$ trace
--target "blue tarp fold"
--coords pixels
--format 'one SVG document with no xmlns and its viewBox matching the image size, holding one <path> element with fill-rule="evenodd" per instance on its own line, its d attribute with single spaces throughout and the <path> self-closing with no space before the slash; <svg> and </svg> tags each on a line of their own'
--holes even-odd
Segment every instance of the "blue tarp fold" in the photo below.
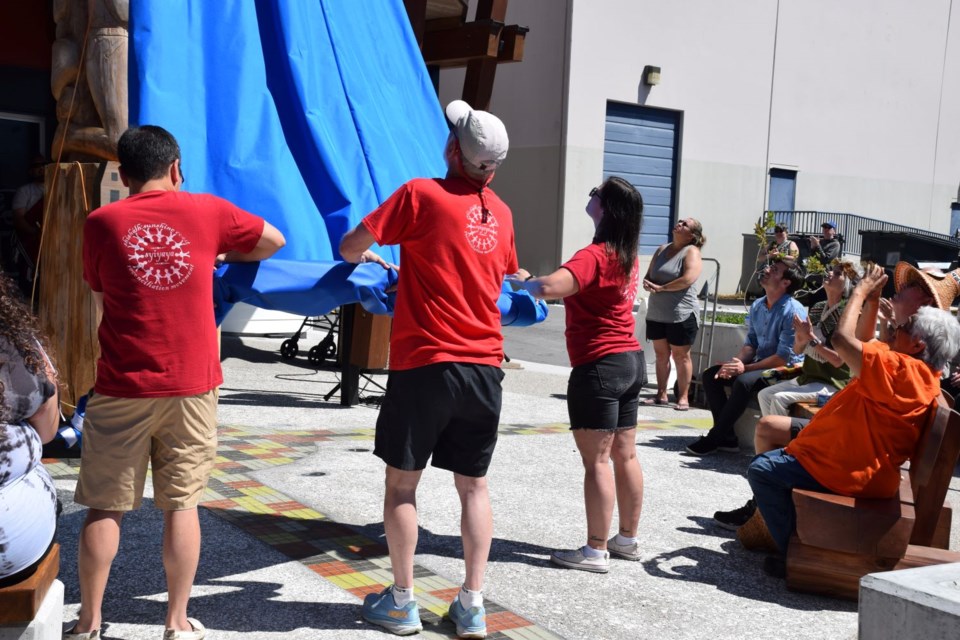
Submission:
<svg viewBox="0 0 960 640">
<path fill-rule="evenodd" d="M 288 244 L 275 258 L 260 266 L 234 265 L 217 272 L 219 303 L 239 301 L 305 315 L 304 309 L 327 309 L 358 300 L 373 313 L 386 311 L 386 294 L 350 265 L 336 265 L 340 238 L 408 179 L 445 174 L 442 150 L 448 129 L 401 0 L 352 1 L 338 0 L 258 0 L 234 2 L 199 0 L 132 1 L 130 8 L 130 124 L 157 124 L 170 130 L 181 143 L 186 190 L 217 194 L 264 218 L 283 232 Z M 399 263 L 398 247 L 374 247 L 388 262 Z M 269 290 L 252 286 L 269 280 Z M 312 282 L 302 275 L 314 273 Z"/>
</svg>

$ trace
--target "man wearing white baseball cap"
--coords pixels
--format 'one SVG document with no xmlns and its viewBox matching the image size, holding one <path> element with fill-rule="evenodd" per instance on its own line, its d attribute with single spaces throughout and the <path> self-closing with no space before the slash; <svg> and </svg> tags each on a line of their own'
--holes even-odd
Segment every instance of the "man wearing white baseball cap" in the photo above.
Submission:
<svg viewBox="0 0 960 640">
<path fill-rule="evenodd" d="M 496 304 L 505 275 L 518 272 L 511 211 L 488 186 L 509 148 L 505 125 L 493 114 L 474 110 L 464 101 L 454 101 L 445 109 L 450 131 L 444 151 L 448 171 L 444 178 L 410 180 L 342 238 L 340 253 L 346 262 L 377 262 L 387 270 L 392 267 L 369 248 L 374 243 L 400 245 L 403 274 L 399 281 L 391 338 L 389 381 L 376 427 L 375 454 L 386 463 L 384 524 L 395 584 L 365 598 L 362 618 L 399 635 L 414 634 L 423 629 L 414 595 L 414 556 L 418 536 L 416 489 L 426 464 L 452 471 L 462 507 L 461 530 L 465 559 L 465 582 L 448 610 L 460 638 L 486 637 L 485 611 L 481 592 L 492 536 L 492 515 L 485 476 L 496 444 L 500 411 L 503 350 L 500 315 Z"/>
</svg>

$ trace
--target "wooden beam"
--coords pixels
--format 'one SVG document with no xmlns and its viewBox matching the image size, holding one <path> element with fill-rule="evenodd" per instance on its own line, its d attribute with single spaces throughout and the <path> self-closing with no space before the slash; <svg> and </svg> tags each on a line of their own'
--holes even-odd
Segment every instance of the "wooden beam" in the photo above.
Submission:
<svg viewBox="0 0 960 640">
<path fill-rule="evenodd" d="M 472 60 L 468 62 L 463 86 L 462 99 L 476 109 L 489 110 L 497 65 L 496 58 L 478 60 Z"/>
<path fill-rule="evenodd" d="M 411 26 L 418 44 L 422 48 L 426 23 L 427 0 L 404 0 L 404 4 L 406 9 Z"/>
<path fill-rule="evenodd" d="M 425 32 L 422 50 L 424 59 L 427 65 L 436 65 L 440 67 L 463 66 L 472 60 L 487 58 L 497 59 L 500 43 L 500 35 L 504 24 L 492 21 L 468 23 L 459 28 Z"/>
<path fill-rule="evenodd" d="M 479 0 L 477 7 L 475 19 L 477 21 L 489 19 L 505 23 L 508 0 Z"/>
<path fill-rule="evenodd" d="M 525 35 L 530 29 L 516 25 L 505 26 L 501 33 L 497 59 L 501 63 L 522 61 L 524 52 Z"/>
</svg>

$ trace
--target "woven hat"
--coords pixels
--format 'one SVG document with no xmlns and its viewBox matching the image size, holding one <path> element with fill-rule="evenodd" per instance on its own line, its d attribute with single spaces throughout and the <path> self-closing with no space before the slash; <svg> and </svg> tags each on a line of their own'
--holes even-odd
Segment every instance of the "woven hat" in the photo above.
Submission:
<svg viewBox="0 0 960 640">
<path fill-rule="evenodd" d="M 933 298 L 940 309 L 949 311 L 953 302 L 960 294 L 960 269 L 956 269 L 945 274 L 938 270 L 920 270 L 907 262 L 901 261 L 895 266 L 894 279 L 895 289 L 899 291 L 912 284 L 917 284 Z"/>
</svg>

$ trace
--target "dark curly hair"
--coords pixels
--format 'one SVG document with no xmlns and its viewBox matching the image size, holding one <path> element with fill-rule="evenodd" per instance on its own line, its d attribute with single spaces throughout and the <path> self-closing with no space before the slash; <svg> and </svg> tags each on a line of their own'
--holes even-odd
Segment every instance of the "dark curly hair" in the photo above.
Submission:
<svg viewBox="0 0 960 640">
<path fill-rule="evenodd" d="M 0 339 L 10 344 L 23 359 L 24 364 L 29 372 L 46 380 L 47 378 L 43 353 L 46 352 L 53 362 L 50 350 L 38 326 L 36 318 L 23 301 L 21 293 L 14 281 L 4 274 L 0 273 Z M 0 409 L 0 421 L 6 418 L 9 407 L 2 405 Z M 4 384 L 0 378 L 0 400 L 4 397 Z M 57 380 L 51 380 L 56 386 Z"/>
</svg>

